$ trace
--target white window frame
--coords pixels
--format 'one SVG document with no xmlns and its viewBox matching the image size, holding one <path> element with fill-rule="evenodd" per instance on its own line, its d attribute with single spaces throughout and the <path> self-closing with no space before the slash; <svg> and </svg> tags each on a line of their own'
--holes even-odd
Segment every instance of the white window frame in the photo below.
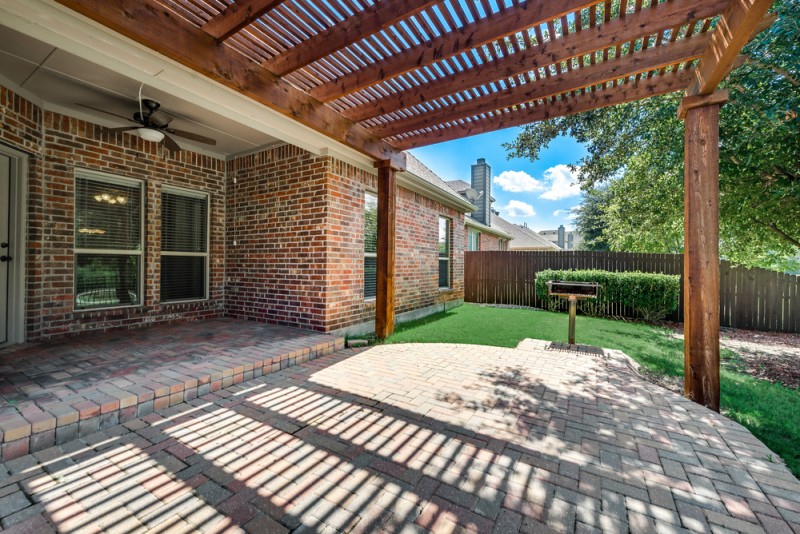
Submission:
<svg viewBox="0 0 800 534">
<path fill-rule="evenodd" d="M 210 234 L 211 228 L 210 224 L 211 214 L 210 195 L 208 192 L 200 191 L 169 185 L 163 185 L 161 189 L 161 230 L 163 235 L 164 222 L 163 217 L 163 194 L 165 193 L 190 197 L 195 198 L 204 199 L 206 203 L 206 253 L 178 252 L 165 251 L 161 249 L 163 246 L 163 239 L 161 242 L 159 264 L 159 272 L 161 272 L 161 257 L 166 256 L 205 257 L 204 296 L 200 298 L 173 300 L 161 300 L 161 286 L 159 286 L 159 302 L 166 305 L 194 302 L 200 302 L 209 300 L 210 296 Z M 158 278 L 161 282 L 162 277 Z"/>
<path fill-rule="evenodd" d="M 366 296 L 365 290 L 366 282 L 366 270 L 364 269 L 364 265 L 366 262 L 366 258 L 377 258 L 377 252 L 371 253 L 364 251 L 364 260 L 362 266 L 364 281 L 362 285 L 362 292 L 364 292 L 364 300 L 367 302 L 371 302 L 376 300 L 377 295 L 373 296 Z M 377 204 L 377 192 L 368 189 L 364 191 L 364 198 L 363 213 L 366 214 L 366 196 L 369 195 L 374 197 Z M 366 243 L 366 235 L 363 235 L 364 241 Z M 377 234 L 376 236 L 376 243 L 377 241 Z M 376 278 L 377 280 L 377 273 Z"/>
<path fill-rule="evenodd" d="M 77 225 L 78 208 L 77 203 L 77 178 L 82 178 L 94 181 L 125 186 L 137 185 L 139 189 L 140 246 L 139 250 L 103 249 L 91 249 L 79 248 L 75 244 L 73 251 L 73 309 L 80 312 L 86 311 L 131 308 L 136 308 L 144 306 L 144 284 L 145 260 L 144 251 L 146 238 L 145 233 L 145 181 L 137 179 L 115 175 L 98 171 L 80 168 L 75 168 L 73 180 L 73 200 L 74 204 L 73 217 L 73 241 Z M 77 274 L 78 258 L 79 254 L 87 254 L 117 256 L 139 256 L 139 262 L 137 291 L 138 303 L 129 305 L 95 306 L 77 307 Z"/>
<path fill-rule="evenodd" d="M 468 251 L 480 251 L 480 237 L 481 233 L 477 230 L 472 228 L 468 228 Z M 474 237 L 474 243 L 472 242 Z"/>
<path fill-rule="evenodd" d="M 443 261 L 447 262 L 447 286 L 438 285 L 440 290 L 450 290 L 452 287 L 452 267 L 451 263 L 452 253 L 452 239 L 453 229 L 452 219 L 439 215 L 437 223 L 437 286 L 439 283 L 439 275 L 441 263 Z M 443 220 L 446 224 L 447 240 L 447 256 L 445 257 L 439 255 L 439 229 Z"/>
</svg>

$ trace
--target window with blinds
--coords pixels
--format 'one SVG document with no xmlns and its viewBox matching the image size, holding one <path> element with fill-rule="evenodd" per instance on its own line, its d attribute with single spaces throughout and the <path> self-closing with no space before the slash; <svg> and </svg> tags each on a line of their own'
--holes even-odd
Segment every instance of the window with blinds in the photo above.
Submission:
<svg viewBox="0 0 800 534">
<path fill-rule="evenodd" d="M 116 177 L 95 174 L 87 171 L 76 171 L 75 187 L 75 309 L 141 305 L 142 259 L 142 184 L 138 181 Z"/>
<path fill-rule="evenodd" d="M 377 249 L 377 197 L 372 193 L 366 192 L 364 198 L 364 295 L 365 299 L 376 298 Z"/>
<path fill-rule="evenodd" d="M 438 268 L 439 288 L 450 288 L 450 278 L 451 236 L 451 220 L 440 216 L 439 221 L 438 260 Z"/>
<path fill-rule="evenodd" d="M 208 294 L 209 247 L 208 242 L 208 211 L 209 199 L 208 194 L 179 190 L 165 187 L 162 191 L 161 260 L 161 302 L 188 301 L 206 299 Z"/>
</svg>

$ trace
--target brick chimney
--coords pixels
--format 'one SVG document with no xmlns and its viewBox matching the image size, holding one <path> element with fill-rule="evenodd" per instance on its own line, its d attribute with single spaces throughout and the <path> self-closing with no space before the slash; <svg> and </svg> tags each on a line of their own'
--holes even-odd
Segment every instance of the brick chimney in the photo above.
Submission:
<svg viewBox="0 0 800 534">
<path fill-rule="evenodd" d="M 472 165 L 471 170 L 471 187 L 482 194 L 474 203 L 478 209 L 472 215 L 473 219 L 486 225 L 491 227 L 491 168 L 486 162 L 485 158 L 479 158 L 476 164 Z"/>
</svg>

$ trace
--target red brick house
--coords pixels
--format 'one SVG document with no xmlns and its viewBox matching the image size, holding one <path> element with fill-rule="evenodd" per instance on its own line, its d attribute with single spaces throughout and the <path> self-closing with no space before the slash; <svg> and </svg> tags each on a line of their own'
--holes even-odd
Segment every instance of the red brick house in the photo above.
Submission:
<svg viewBox="0 0 800 534">
<path fill-rule="evenodd" d="M 2 238 L 0 277 L 9 281 L 0 291 L 0 343 L 15 343 L 92 330 L 140 327 L 156 323 L 226 316 L 278 323 L 326 332 L 372 330 L 375 310 L 375 227 L 367 224 L 377 188 L 377 172 L 370 160 L 318 133 L 306 130 L 238 95 L 225 93 L 186 71 L 167 65 L 164 59 L 117 38 L 105 36 L 108 51 L 89 52 L 85 46 L 93 39 L 77 21 L 66 18 L 56 33 L 43 27 L 19 33 L 10 19 L 0 24 L 0 161 Z M 409 154 L 406 172 L 398 172 L 396 194 L 395 307 L 398 321 L 459 304 L 463 299 L 464 214 L 475 208 Z M 107 127 L 123 126 L 138 107 L 137 94 L 144 79 L 144 94 L 157 98 L 166 112 L 174 112 L 173 126 L 218 140 L 213 147 L 179 138 L 183 150 L 176 151 L 132 133 L 114 133 Z"/>
</svg>

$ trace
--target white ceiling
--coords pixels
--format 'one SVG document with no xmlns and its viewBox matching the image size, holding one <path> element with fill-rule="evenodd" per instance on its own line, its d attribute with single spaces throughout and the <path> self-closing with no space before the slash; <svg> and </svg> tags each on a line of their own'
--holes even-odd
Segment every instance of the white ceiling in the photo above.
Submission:
<svg viewBox="0 0 800 534">
<path fill-rule="evenodd" d="M 45 107 L 110 127 L 131 126 L 130 122 L 112 115 L 83 108 L 80 104 L 104 110 L 123 117 L 131 117 L 138 108 L 137 99 L 141 83 L 134 79 L 114 72 L 84 59 L 39 41 L 0 24 L 0 80 L 4 79 L 42 101 Z M 224 156 L 247 151 L 277 142 L 275 138 L 176 96 L 145 86 L 142 92 L 143 97 L 155 99 L 161 103 L 161 109 L 174 117 L 169 127 L 209 137 L 218 141 L 215 147 L 172 136 L 179 145 L 188 149 Z"/>
</svg>

